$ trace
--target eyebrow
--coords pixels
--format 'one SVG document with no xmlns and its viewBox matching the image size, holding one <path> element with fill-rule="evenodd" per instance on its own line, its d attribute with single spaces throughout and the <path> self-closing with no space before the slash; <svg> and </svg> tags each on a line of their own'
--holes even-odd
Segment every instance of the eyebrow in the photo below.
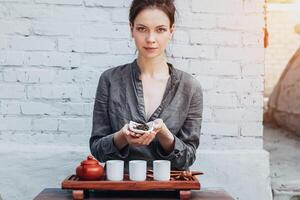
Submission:
<svg viewBox="0 0 300 200">
<path fill-rule="evenodd" d="M 165 25 L 160 25 L 155 28 L 162 27 L 168 27 Z M 137 26 L 139 26 L 148 27 L 142 24 L 137 24 Z"/>
</svg>

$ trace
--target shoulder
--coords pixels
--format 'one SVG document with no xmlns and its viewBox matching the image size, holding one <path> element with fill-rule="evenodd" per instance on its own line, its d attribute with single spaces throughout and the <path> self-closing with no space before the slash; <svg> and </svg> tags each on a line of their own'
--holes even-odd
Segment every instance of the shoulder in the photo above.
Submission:
<svg viewBox="0 0 300 200">
<path fill-rule="evenodd" d="M 202 88 L 201 84 L 195 77 L 190 74 L 186 72 L 175 68 L 177 76 L 179 80 L 181 85 L 185 88 L 186 88 L 186 91 L 193 92 L 198 92 L 202 93 Z"/>
<path fill-rule="evenodd" d="M 103 73 L 102 71 L 101 77 L 105 78 L 105 79 L 107 78 L 112 79 L 110 78 L 120 77 L 122 74 L 123 76 L 126 75 L 128 73 L 130 73 L 130 67 L 131 63 L 126 63 L 128 64 L 121 65 L 114 67 L 111 68 L 106 70 Z"/>
</svg>

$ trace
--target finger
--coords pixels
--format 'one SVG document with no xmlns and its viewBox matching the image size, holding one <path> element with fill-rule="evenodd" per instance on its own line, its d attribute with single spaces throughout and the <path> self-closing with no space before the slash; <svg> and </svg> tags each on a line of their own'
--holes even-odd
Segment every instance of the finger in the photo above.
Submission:
<svg viewBox="0 0 300 200">
<path fill-rule="evenodd" d="M 153 139 L 153 134 L 149 133 L 147 133 L 146 137 L 143 138 L 143 140 L 142 144 L 144 145 L 148 145 Z"/>
<path fill-rule="evenodd" d="M 147 139 L 146 138 L 143 144 L 145 145 L 149 145 L 153 140 L 155 136 L 152 134 L 151 133 Z"/>
<path fill-rule="evenodd" d="M 143 134 L 135 133 L 137 137 L 141 137 L 142 135 Z"/>
</svg>

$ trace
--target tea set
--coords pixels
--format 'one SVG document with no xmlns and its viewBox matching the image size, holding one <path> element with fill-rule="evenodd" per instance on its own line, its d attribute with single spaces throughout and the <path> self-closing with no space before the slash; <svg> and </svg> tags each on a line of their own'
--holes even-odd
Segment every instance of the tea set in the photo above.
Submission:
<svg viewBox="0 0 300 200">
<path fill-rule="evenodd" d="M 80 165 L 76 169 L 76 174 L 79 178 L 81 180 L 91 181 L 96 180 L 102 180 L 106 175 L 106 179 L 110 181 L 120 181 L 124 180 L 124 160 L 109 160 L 105 162 L 106 169 L 95 159 L 94 159 L 92 155 L 88 155 L 87 160 L 82 161 Z M 171 162 L 168 160 L 153 160 L 153 170 L 148 170 L 148 172 L 152 173 L 151 177 L 155 180 L 160 181 L 169 181 L 171 173 Z M 147 161 L 143 160 L 130 160 L 129 163 L 129 180 L 136 181 L 146 181 L 147 177 Z"/>
</svg>

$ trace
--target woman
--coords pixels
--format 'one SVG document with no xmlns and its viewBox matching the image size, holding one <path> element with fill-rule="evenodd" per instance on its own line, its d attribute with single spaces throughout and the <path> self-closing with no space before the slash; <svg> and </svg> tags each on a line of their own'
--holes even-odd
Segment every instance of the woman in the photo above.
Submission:
<svg viewBox="0 0 300 200">
<path fill-rule="evenodd" d="M 165 50 L 174 32 L 174 23 L 175 7 L 172 0 L 133 0 L 130 10 L 129 17 L 132 38 L 134 39 L 138 52 L 138 58 L 131 63 L 110 69 L 102 73 L 97 90 L 93 115 L 93 127 L 90 142 L 90 149 L 95 158 L 102 162 L 113 159 L 120 159 L 125 160 L 125 169 L 130 160 L 138 159 L 147 160 L 150 168 L 153 160 L 161 159 L 170 160 L 172 169 L 188 169 L 195 160 L 196 149 L 199 145 L 199 141 L 202 117 L 202 91 L 198 82 L 190 75 L 173 67 L 166 59 Z M 137 134 L 129 130 L 128 126 L 129 120 L 145 123 L 154 120 L 155 127 L 153 131 L 142 135 Z"/>
</svg>

